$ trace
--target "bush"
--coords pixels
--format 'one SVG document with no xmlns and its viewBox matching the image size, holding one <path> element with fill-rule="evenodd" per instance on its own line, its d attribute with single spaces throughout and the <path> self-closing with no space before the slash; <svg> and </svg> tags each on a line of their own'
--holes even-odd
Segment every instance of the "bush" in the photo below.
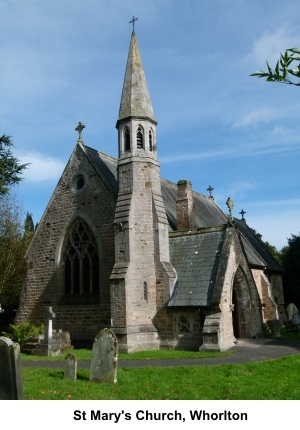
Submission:
<svg viewBox="0 0 300 430">
<path fill-rule="evenodd" d="M 11 324 L 9 326 L 9 330 L 7 333 L 3 331 L 2 335 L 7 337 L 11 339 L 12 341 L 17 342 L 20 346 L 21 350 L 24 345 L 25 345 L 27 341 L 31 338 L 32 338 L 36 337 L 43 332 L 44 326 L 37 327 L 31 323 L 27 322 L 24 322 L 17 325 Z"/>
</svg>

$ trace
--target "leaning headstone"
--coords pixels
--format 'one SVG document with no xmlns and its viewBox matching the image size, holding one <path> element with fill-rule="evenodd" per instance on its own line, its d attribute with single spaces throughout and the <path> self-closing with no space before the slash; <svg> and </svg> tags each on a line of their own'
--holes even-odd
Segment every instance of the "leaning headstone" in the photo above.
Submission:
<svg viewBox="0 0 300 430">
<path fill-rule="evenodd" d="M 20 352 L 20 348 L 19 344 L 12 342 L 11 339 L 4 337 L 0 337 L 0 400 L 23 400 L 23 388 L 21 367 Z"/>
<path fill-rule="evenodd" d="M 73 354 L 69 353 L 65 358 L 64 378 L 65 379 L 76 381 L 77 377 L 77 357 Z"/>
<path fill-rule="evenodd" d="M 105 329 L 101 331 L 96 337 L 93 344 L 92 355 L 90 370 L 90 380 L 94 380 L 104 382 L 110 382 L 117 383 L 118 350 L 118 344 L 117 339 L 114 333 L 109 329 Z"/>
</svg>

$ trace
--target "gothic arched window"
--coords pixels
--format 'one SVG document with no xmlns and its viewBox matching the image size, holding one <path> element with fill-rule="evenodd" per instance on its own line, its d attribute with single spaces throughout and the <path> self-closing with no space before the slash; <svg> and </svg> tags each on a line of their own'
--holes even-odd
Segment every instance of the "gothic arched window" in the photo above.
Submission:
<svg viewBox="0 0 300 430">
<path fill-rule="evenodd" d="M 125 151 L 130 151 L 131 147 L 130 138 L 130 131 L 128 127 L 126 126 L 124 130 L 125 149 Z"/>
<path fill-rule="evenodd" d="M 91 294 L 99 292 L 99 257 L 97 243 L 91 230 L 86 223 L 82 219 L 78 219 L 72 226 L 69 232 L 64 253 L 65 271 L 65 294 Z"/>
<path fill-rule="evenodd" d="M 137 135 L 136 133 L 137 143 L 137 147 L 138 149 L 142 149 L 144 148 L 143 139 L 143 131 L 141 126 L 140 125 L 137 129 Z"/>
<path fill-rule="evenodd" d="M 149 149 L 152 153 L 153 149 L 153 133 L 151 129 L 150 128 L 149 135 Z"/>
</svg>

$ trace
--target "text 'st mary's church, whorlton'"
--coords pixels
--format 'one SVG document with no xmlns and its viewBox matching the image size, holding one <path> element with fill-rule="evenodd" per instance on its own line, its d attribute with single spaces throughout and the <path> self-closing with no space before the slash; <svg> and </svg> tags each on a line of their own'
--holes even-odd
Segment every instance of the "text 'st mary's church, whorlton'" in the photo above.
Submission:
<svg viewBox="0 0 300 430">
<path fill-rule="evenodd" d="M 102 328 L 111 328 L 118 338 L 120 351 L 127 352 L 150 349 L 171 348 L 213 350 L 224 350 L 232 347 L 238 337 L 250 338 L 262 335 L 266 321 L 280 317 L 284 313 L 281 268 L 252 232 L 243 218 L 239 220 L 223 213 L 211 195 L 207 196 L 193 191 L 189 180 L 180 180 L 176 184 L 161 178 L 157 149 L 157 125 L 143 69 L 135 32 L 132 31 L 117 125 L 119 155 L 116 159 L 84 144 L 81 136 L 83 124 L 78 124 L 79 139 L 51 198 L 27 252 L 27 276 L 22 292 L 17 321 L 30 321 L 36 324 L 43 323 L 46 310 L 50 305 L 55 313 L 54 327 L 69 331 L 73 342 L 92 341 Z"/>
</svg>

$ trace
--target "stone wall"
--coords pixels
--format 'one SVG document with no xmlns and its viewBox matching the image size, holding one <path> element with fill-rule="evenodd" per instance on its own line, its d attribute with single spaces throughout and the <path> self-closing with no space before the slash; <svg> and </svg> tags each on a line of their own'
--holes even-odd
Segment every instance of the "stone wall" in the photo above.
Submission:
<svg viewBox="0 0 300 430">
<path fill-rule="evenodd" d="M 113 219 L 116 199 L 108 190 L 91 164 L 82 145 L 77 144 L 72 155 L 41 220 L 27 254 L 27 277 L 21 296 L 21 302 L 17 317 L 17 322 L 28 321 L 38 324 L 44 323 L 44 314 L 46 306 L 52 306 L 57 317 L 53 322 L 53 327 L 69 331 L 73 339 L 93 339 L 100 329 L 110 324 L 110 303 L 109 278 L 114 262 Z M 99 250 L 100 274 L 100 290 L 98 295 L 92 299 L 92 303 L 87 303 L 80 306 L 79 303 L 67 304 L 64 298 L 64 262 L 63 257 L 64 245 L 70 226 L 78 217 L 82 218 L 91 229 L 96 239 Z M 79 175 L 82 180 L 76 188 Z"/>
<path fill-rule="evenodd" d="M 228 227 L 222 251 L 222 260 L 219 266 L 217 279 L 212 300 L 212 309 L 208 312 L 204 323 L 203 334 L 203 338 L 204 342 L 201 348 L 203 350 L 225 350 L 233 346 L 236 339 L 234 332 L 234 318 L 237 318 L 236 323 L 239 337 L 244 337 L 248 338 L 260 336 L 262 332 L 262 323 L 260 303 L 260 298 L 251 271 L 248 266 L 244 252 L 238 235 L 233 227 Z M 236 303 L 233 302 L 234 293 L 237 297 Z M 233 315 L 233 312 L 238 312 L 238 315 Z"/>
</svg>

